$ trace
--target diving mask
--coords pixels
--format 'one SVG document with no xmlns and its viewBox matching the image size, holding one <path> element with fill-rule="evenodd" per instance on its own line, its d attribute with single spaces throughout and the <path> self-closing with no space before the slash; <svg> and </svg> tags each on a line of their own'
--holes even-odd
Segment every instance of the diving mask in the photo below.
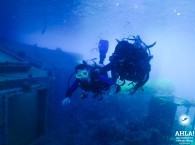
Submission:
<svg viewBox="0 0 195 145">
<path fill-rule="evenodd" d="M 76 74 L 76 78 L 80 79 L 83 78 L 87 78 L 89 74 L 88 71 L 81 71 L 77 73 Z"/>
</svg>

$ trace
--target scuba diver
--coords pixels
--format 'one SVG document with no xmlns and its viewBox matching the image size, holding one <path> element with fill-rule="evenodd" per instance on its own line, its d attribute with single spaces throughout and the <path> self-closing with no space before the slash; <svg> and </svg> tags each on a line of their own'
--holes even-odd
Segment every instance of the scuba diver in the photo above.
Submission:
<svg viewBox="0 0 195 145">
<path fill-rule="evenodd" d="M 122 85 L 126 84 L 125 83 L 125 80 L 132 81 L 129 85 L 132 84 L 133 86 L 130 90 L 129 94 L 133 94 L 147 82 L 149 78 L 149 73 L 151 69 L 150 61 L 153 57 L 150 53 L 150 52 L 149 48 L 153 47 L 156 43 L 156 42 L 150 45 L 146 45 L 141 39 L 139 36 L 133 36 L 133 38 L 132 39 L 128 38 L 124 39 L 121 41 L 117 40 L 118 44 L 116 45 L 114 53 L 110 57 L 109 59 L 110 63 L 106 65 L 102 69 L 102 71 L 111 71 L 112 78 L 114 82 L 116 82 L 118 78 L 122 81 L 123 81 Z M 128 42 L 131 40 L 135 42 L 133 43 Z"/>
<path fill-rule="evenodd" d="M 116 84 L 110 79 L 104 75 L 99 71 L 98 67 L 91 66 L 89 65 L 84 61 L 83 60 L 83 64 L 81 64 L 77 65 L 75 69 L 76 79 L 66 92 L 66 96 L 64 100 L 62 102 L 63 105 L 71 103 L 70 102 L 70 98 L 74 91 L 79 87 L 83 90 L 81 96 L 82 99 L 87 98 L 87 93 L 85 92 L 91 92 L 95 95 L 93 95 L 94 98 L 98 98 L 100 101 L 103 99 L 102 95 L 106 93 L 106 91 L 110 90 L 111 87 L 113 91 L 113 93 L 118 93 L 120 90 L 120 86 Z"/>
<path fill-rule="evenodd" d="M 76 78 L 72 85 L 68 89 L 66 93 L 66 97 L 65 98 L 62 102 L 63 105 L 70 103 L 70 98 L 73 92 L 79 87 L 83 90 L 82 95 L 81 93 L 81 98 L 85 98 L 87 97 L 87 93 L 85 92 L 93 92 L 94 94 L 94 98 L 98 97 L 100 101 L 103 99 L 102 95 L 111 88 L 115 91 L 113 92 L 118 92 L 120 91 L 120 87 L 113 82 L 111 78 L 110 80 L 107 76 L 107 72 L 100 71 L 102 66 L 98 66 L 95 62 L 93 58 L 91 61 L 93 61 L 93 65 L 89 65 L 86 60 L 82 62 L 84 63 L 77 66 L 76 65 L 75 71 L 73 74 L 75 73 L 76 74 Z M 102 40 L 102 38 L 99 42 L 98 46 L 99 56 L 100 57 L 99 64 L 102 65 L 103 65 L 104 61 L 105 60 L 107 51 L 108 51 L 109 43 L 107 40 Z"/>
</svg>

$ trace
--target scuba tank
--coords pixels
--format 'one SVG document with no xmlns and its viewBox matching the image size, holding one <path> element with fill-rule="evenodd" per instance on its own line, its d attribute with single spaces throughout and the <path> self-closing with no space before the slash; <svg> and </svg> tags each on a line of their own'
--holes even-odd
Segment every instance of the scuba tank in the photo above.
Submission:
<svg viewBox="0 0 195 145">
<path fill-rule="evenodd" d="M 98 46 L 99 56 L 100 58 L 99 63 L 102 64 L 103 64 L 106 57 L 106 53 L 107 53 L 109 47 L 109 43 L 108 40 L 104 40 L 102 38 L 99 42 Z"/>
</svg>

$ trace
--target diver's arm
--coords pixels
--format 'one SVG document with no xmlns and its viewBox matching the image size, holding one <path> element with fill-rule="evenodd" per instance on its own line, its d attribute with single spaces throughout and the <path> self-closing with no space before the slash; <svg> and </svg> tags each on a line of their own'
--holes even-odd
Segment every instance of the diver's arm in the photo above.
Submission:
<svg viewBox="0 0 195 145">
<path fill-rule="evenodd" d="M 110 90 L 112 90 L 112 92 L 114 88 L 114 91 L 113 93 L 117 93 L 121 90 L 120 86 L 118 84 L 114 84 L 116 83 L 111 79 L 103 75 L 99 75 L 100 82 L 101 81 L 106 83 L 110 86 Z M 111 94 L 112 94 L 112 93 L 111 93 Z"/>
<path fill-rule="evenodd" d="M 106 75 L 108 71 L 111 71 L 112 79 L 112 81 L 116 82 L 117 78 L 118 78 L 118 74 L 115 72 L 117 72 L 115 66 L 112 65 L 114 64 L 110 62 L 110 63 L 106 65 L 102 68 L 100 70 L 101 74 L 105 74 L 106 72 Z"/>
<path fill-rule="evenodd" d="M 66 92 L 66 96 L 62 101 L 62 105 L 66 105 L 70 103 L 70 98 L 72 94 L 78 87 L 78 82 L 76 79 L 71 86 L 72 87 L 68 88 L 68 90 Z"/>
<path fill-rule="evenodd" d="M 99 75 L 100 82 L 101 81 L 107 83 L 109 85 L 113 85 L 116 84 L 112 81 L 113 80 L 103 75 Z"/>
<path fill-rule="evenodd" d="M 100 69 L 100 72 L 104 74 L 106 71 L 106 73 L 111 70 L 112 66 L 112 64 L 110 63 L 106 65 Z"/>
</svg>

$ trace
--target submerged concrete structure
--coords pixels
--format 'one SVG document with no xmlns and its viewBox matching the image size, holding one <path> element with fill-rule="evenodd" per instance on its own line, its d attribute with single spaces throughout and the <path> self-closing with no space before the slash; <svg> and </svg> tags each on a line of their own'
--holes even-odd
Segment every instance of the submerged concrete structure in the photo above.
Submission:
<svg viewBox="0 0 195 145">
<path fill-rule="evenodd" d="M 59 48 L 55 50 L 50 50 L 46 48 L 41 48 L 35 45 L 28 45 L 7 40 L 0 38 L 0 145 L 25 145 L 36 144 L 48 131 L 55 124 L 54 120 L 61 116 L 59 109 L 59 105 L 53 103 L 63 99 L 58 96 L 64 97 L 65 90 L 66 86 L 65 79 L 67 79 L 67 71 L 71 71 L 75 64 L 76 58 L 80 56 L 73 54 L 68 54 L 64 52 Z M 71 61 L 68 65 L 66 60 Z"/>
<path fill-rule="evenodd" d="M 33 67 L 30 63 L 25 61 L 14 55 L 6 49 L 1 47 L 0 50 L 0 145 L 22 145 L 29 144 L 40 138 L 44 134 L 46 127 L 46 115 L 48 92 L 50 85 L 51 80 L 46 71 Z"/>
</svg>

